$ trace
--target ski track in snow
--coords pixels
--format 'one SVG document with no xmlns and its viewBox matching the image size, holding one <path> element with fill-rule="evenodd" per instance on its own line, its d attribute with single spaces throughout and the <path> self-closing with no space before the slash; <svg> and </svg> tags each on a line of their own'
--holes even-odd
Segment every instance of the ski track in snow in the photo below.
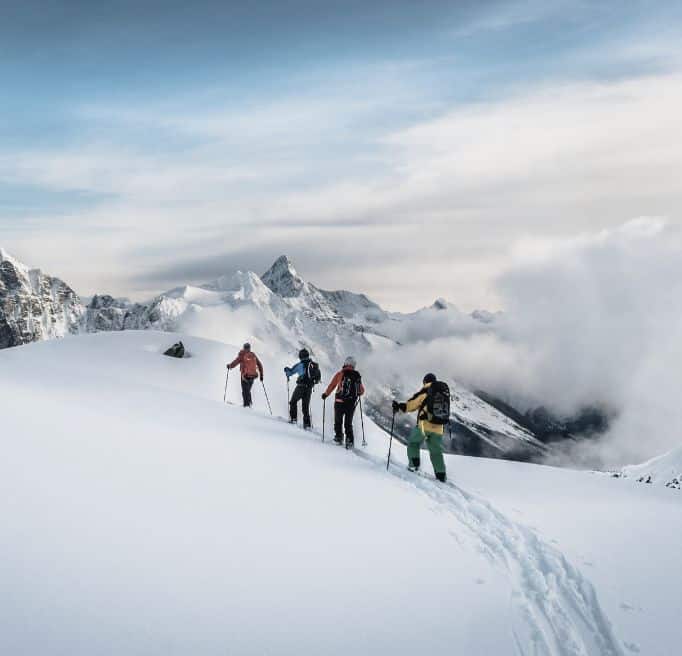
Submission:
<svg viewBox="0 0 682 656">
<path fill-rule="evenodd" d="M 507 573 L 512 585 L 513 634 L 517 652 L 522 656 L 624 656 L 624 651 L 600 605 L 595 589 L 589 581 L 560 551 L 546 543 L 531 529 L 511 520 L 488 501 L 464 490 L 451 482 L 442 484 L 425 476 L 394 467 L 389 470 L 389 474 L 411 485 L 435 502 L 469 531 L 473 541 L 492 563 Z M 353 453 L 370 465 L 385 470 L 385 461 L 355 448 Z M 312 430 L 311 435 L 321 437 L 320 431 Z M 529 652 L 523 645 L 532 645 Z"/>
<path fill-rule="evenodd" d="M 508 572 L 515 587 L 512 603 L 517 620 L 514 631 L 519 654 L 526 654 L 521 645 L 529 643 L 533 645 L 532 654 L 539 656 L 558 654 L 564 656 L 619 655 L 623 653 L 601 608 L 592 584 L 559 551 L 545 543 L 530 529 L 510 520 L 488 502 L 472 495 L 452 484 L 438 489 L 435 482 L 419 477 L 411 481 L 413 485 L 441 504 L 481 542 L 484 550 L 492 562 L 501 566 Z M 399 473 L 398 477 L 409 480 L 408 475 Z M 520 639 L 522 632 L 526 640 Z"/>
</svg>

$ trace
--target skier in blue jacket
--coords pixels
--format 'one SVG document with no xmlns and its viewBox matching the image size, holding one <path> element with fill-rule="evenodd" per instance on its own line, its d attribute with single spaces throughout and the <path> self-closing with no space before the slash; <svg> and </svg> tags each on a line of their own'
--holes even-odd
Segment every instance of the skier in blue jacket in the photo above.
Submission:
<svg viewBox="0 0 682 656">
<path fill-rule="evenodd" d="M 285 367 L 284 371 L 288 379 L 295 375 L 298 375 L 295 389 L 291 396 L 289 404 L 290 422 L 297 423 L 297 410 L 298 402 L 301 401 L 303 417 L 303 426 L 305 430 L 311 428 L 310 407 L 310 401 L 314 385 L 319 382 L 319 367 L 311 359 L 308 350 L 304 348 L 299 351 L 299 362 L 292 367 Z"/>
</svg>

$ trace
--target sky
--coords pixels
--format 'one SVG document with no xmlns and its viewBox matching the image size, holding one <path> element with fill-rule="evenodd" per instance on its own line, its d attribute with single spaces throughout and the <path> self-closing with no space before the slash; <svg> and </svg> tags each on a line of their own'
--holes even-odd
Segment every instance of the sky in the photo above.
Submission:
<svg viewBox="0 0 682 656">
<path fill-rule="evenodd" d="M 281 253 L 289 254 L 304 277 L 323 287 L 361 290 L 389 309 L 410 310 L 444 297 L 465 309 L 504 307 L 500 283 L 509 267 L 518 265 L 519 243 L 571 239 L 649 216 L 678 224 L 682 210 L 682 6 L 679 2 L 413 1 L 144 2 L 34 1 L 3 3 L 0 27 L 0 246 L 28 264 L 64 278 L 82 295 L 105 292 L 142 299 L 179 284 L 204 282 L 241 268 L 262 273 Z"/>
</svg>

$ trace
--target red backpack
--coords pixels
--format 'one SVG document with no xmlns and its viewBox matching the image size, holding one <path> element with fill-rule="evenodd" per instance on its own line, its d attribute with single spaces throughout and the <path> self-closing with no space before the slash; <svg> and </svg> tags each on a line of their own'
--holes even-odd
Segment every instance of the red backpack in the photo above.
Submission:
<svg viewBox="0 0 682 656">
<path fill-rule="evenodd" d="M 241 359 L 241 371 L 243 376 L 249 378 L 254 378 L 258 376 L 257 358 L 253 352 L 249 351 L 243 351 Z"/>
</svg>

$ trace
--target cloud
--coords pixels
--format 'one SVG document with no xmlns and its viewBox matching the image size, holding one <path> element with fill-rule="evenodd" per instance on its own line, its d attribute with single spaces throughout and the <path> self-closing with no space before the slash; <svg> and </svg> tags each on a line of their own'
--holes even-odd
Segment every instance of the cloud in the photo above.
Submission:
<svg viewBox="0 0 682 656">
<path fill-rule="evenodd" d="M 489 3 L 484 9 L 465 21 L 453 31 L 453 35 L 458 38 L 465 37 L 478 36 L 486 32 L 499 32 L 539 22 L 554 16 L 558 16 L 565 12 L 566 7 L 569 6 L 573 12 L 582 11 L 584 5 L 580 2 L 555 1 L 550 3 L 534 0 L 519 0 L 515 1 Z"/>
<path fill-rule="evenodd" d="M 682 333 L 682 234 L 679 223 L 667 225 L 659 219 L 639 219 L 616 229 L 558 242 L 525 244 L 519 251 L 517 265 L 499 282 L 511 317 L 506 336 L 515 343 L 526 344 L 531 357 L 527 364 L 534 374 L 527 382 L 527 391 L 537 398 L 544 394 L 559 411 L 568 411 L 597 400 L 618 411 L 618 417 L 605 443 L 599 445 L 601 457 L 612 463 L 643 459 L 673 447 L 682 439 L 682 416 L 678 396 L 682 375 L 674 363 Z"/>
<path fill-rule="evenodd" d="M 261 263 L 288 251 L 322 286 L 356 288 L 395 308 L 410 309 L 442 295 L 467 308 L 502 305 L 491 280 L 505 266 L 509 244 L 524 234 L 566 235 L 595 225 L 608 229 L 635 215 L 677 215 L 682 207 L 682 192 L 675 173 L 682 169 L 682 154 L 673 136 L 682 132 L 682 78 L 674 73 L 602 83 L 552 84 L 489 101 L 456 106 L 433 117 L 433 106 L 406 119 L 381 121 L 405 98 L 405 82 L 391 86 L 382 102 L 349 100 L 347 91 L 293 98 L 269 102 L 251 116 L 248 107 L 186 106 L 186 99 L 158 110 L 133 106 L 90 116 L 124 139 L 98 139 L 57 149 L 23 150 L 0 153 L 0 180 L 7 184 L 38 185 L 53 192 L 95 193 L 97 204 L 52 216 L 22 212 L 23 226 L 33 221 L 33 232 L 2 230 L 6 248 L 31 252 L 30 259 L 54 270 L 87 294 L 103 281 L 116 294 L 151 292 L 154 276 L 172 285 L 183 283 L 188 267 L 209 277 L 241 249 L 262 252 Z M 68 230 L 68 242 L 89 260 L 78 264 L 53 249 Z M 92 237 L 97 231 L 116 234 L 116 241 Z M 353 265 L 344 269 L 338 257 L 340 251 Z"/>
<path fill-rule="evenodd" d="M 434 331 L 433 324 L 414 322 L 410 343 L 397 352 L 378 354 L 371 364 L 378 371 L 394 371 L 395 379 L 418 381 L 427 369 L 495 394 L 522 409 L 543 404 L 559 415 L 569 416 L 584 407 L 599 406 L 616 416 L 608 434 L 600 440 L 572 445 L 564 455 L 566 462 L 614 467 L 647 459 L 679 445 L 682 440 L 682 405 L 679 401 L 682 377 L 679 361 L 682 339 L 682 225 L 657 218 L 641 218 L 609 230 L 593 231 L 569 238 L 524 240 L 515 245 L 509 266 L 495 284 L 507 310 L 491 327 L 467 326 L 463 317 L 454 323 L 445 312 L 441 315 L 449 331 Z"/>
</svg>

